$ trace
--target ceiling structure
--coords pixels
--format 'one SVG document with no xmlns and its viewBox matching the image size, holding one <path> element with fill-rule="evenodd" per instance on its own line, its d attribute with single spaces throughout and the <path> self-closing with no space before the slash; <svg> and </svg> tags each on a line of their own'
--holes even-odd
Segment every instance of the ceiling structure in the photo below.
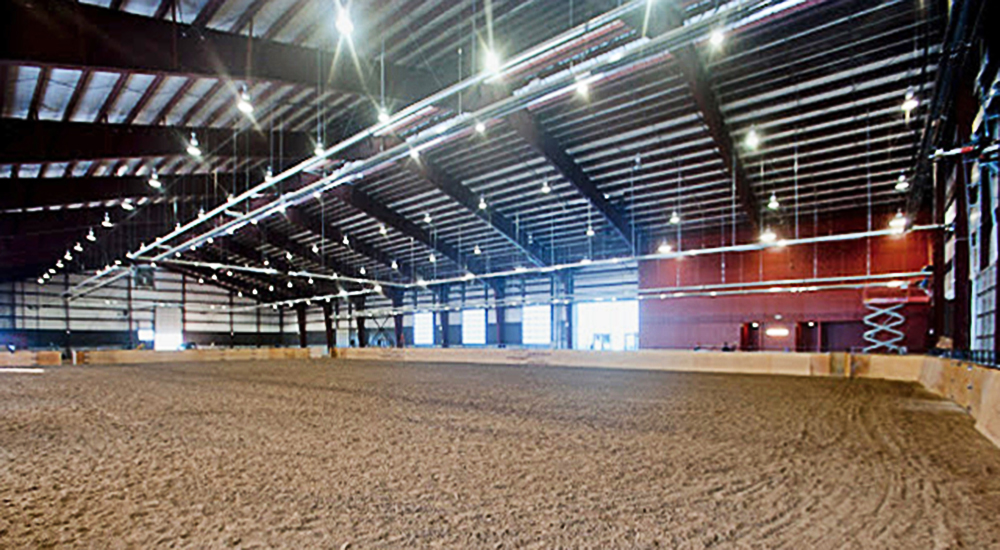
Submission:
<svg viewBox="0 0 1000 550">
<path fill-rule="evenodd" d="M 558 94 L 503 118 L 479 121 L 474 131 L 450 137 L 412 159 L 402 159 L 187 255 L 188 259 L 407 282 L 648 253 L 683 236 L 738 230 L 741 239 L 769 228 L 786 235 L 812 216 L 904 208 L 912 167 L 939 58 L 944 11 L 936 2 L 836 0 L 731 1 L 655 0 L 549 53 L 540 60 L 423 110 L 391 128 L 237 206 L 241 212 L 435 128 L 453 118 L 568 73 L 579 80 L 574 93 Z M 355 0 L 345 4 L 346 18 L 333 0 L 103 0 L 47 3 L 15 0 L 3 7 L 0 53 L 0 278 L 40 277 L 59 261 L 70 270 L 97 270 L 219 204 L 315 153 L 379 122 L 380 108 L 391 114 L 484 68 L 490 52 L 504 60 L 623 5 L 620 0 Z M 605 77 L 588 73 L 589 65 L 700 21 L 712 21 L 712 31 Z M 295 295 L 291 277 L 235 272 L 225 284 L 248 291 L 270 285 Z M 718 14 L 741 4 L 757 4 L 753 17 L 722 21 Z M 238 107 L 243 93 L 253 106 L 250 116 Z M 192 134 L 203 154 L 187 153 Z M 901 108 L 912 94 L 913 110 Z M 147 183 L 155 172 L 159 189 Z"/>
</svg>

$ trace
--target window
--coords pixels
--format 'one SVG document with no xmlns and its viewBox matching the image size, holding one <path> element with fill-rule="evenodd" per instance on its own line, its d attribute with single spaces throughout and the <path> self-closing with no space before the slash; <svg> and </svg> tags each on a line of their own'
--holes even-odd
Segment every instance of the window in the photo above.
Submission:
<svg viewBox="0 0 1000 550">
<path fill-rule="evenodd" d="M 621 300 L 617 301 L 585 302 L 576 304 L 574 349 L 613 350 L 624 350 L 637 349 L 638 331 L 638 302 L 634 300 Z"/>
<path fill-rule="evenodd" d="M 525 306 L 522 310 L 522 343 L 526 345 L 533 344 L 551 344 L 552 337 L 551 324 L 551 306 L 547 305 L 538 305 L 536 306 Z"/>
<path fill-rule="evenodd" d="M 431 312 L 415 313 L 413 326 L 414 334 L 414 345 L 423 346 L 430 346 L 434 345 L 434 314 Z"/>
<path fill-rule="evenodd" d="M 465 345 L 486 345 L 486 310 L 482 309 L 468 309 L 462 311 L 462 343 Z"/>
</svg>

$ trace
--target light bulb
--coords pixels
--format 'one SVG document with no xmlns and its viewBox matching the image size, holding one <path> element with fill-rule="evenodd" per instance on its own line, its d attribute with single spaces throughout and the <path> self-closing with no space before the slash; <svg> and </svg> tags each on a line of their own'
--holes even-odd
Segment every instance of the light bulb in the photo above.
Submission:
<svg viewBox="0 0 1000 550">
<path fill-rule="evenodd" d="M 147 182 L 149 186 L 155 189 L 162 189 L 162 183 L 159 179 L 157 171 L 154 169 L 151 174 Z"/>
<path fill-rule="evenodd" d="M 759 147 L 760 143 L 760 137 L 755 128 L 751 128 L 746 137 L 745 143 L 750 149 L 755 150 Z"/>
<path fill-rule="evenodd" d="M 547 180 L 545 180 L 542 185 L 541 188 L 541 192 L 544 194 L 548 194 L 551 192 L 551 188 Z"/>
<path fill-rule="evenodd" d="M 659 254 L 666 254 L 672 252 L 672 247 L 667 241 L 663 241 L 659 246 L 657 250 Z"/>
<path fill-rule="evenodd" d="M 436 263 L 436 258 L 435 254 L 431 253 L 428 258 L 428 261 L 431 263 Z"/>
<path fill-rule="evenodd" d="M 391 263 L 391 267 L 393 270 L 397 270 L 398 268 L 398 264 L 396 260 L 392 260 Z"/>
<path fill-rule="evenodd" d="M 339 7 L 337 18 L 335 24 L 337 30 L 343 37 L 350 38 L 354 31 L 354 25 L 347 10 L 343 7 Z"/>
<path fill-rule="evenodd" d="M 248 93 L 245 86 L 238 99 L 237 106 L 238 110 L 239 110 L 245 114 L 250 114 L 253 112 L 254 108 L 252 104 Z"/>
<path fill-rule="evenodd" d="M 475 126 L 475 130 L 476 132 L 481 134 L 485 133 L 486 129 L 486 125 L 485 124 L 481 122 L 477 122 Z"/>
<path fill-rule="evenodd" d="M 96 240 L 96 236 L 94 233 L 92 228 L 91 228 L 86 236 L 86 239 L 91 242 L 95 242 Z"/>
<path fill-rule="evenodd" d="M 673 211 L 669 219 L 669 223 L 673 225 L 675 225 L 679 224 L 681 220 L 679 214 L 675 211 Z"/>
<path fill-rule="evenodd" d="M 480 255 L 482 252 L 479 246 L 477 245 L 475 245 L 473 251 L 474 254 L 476 255 Z"/>
<path fill-rule="evenodd" d="M 890 220 L 889 227 L 893 232 L 898 233 L 902 233 L 904 232 L 908 222 L 907 218 L 903 215 L 902 211 L 897 211 L 894 217 Z"/>
<path fill-rule="evenodd" d="M 771 210 L 777 210 L 780 208 L 780 204 L 777 198 L 775 193 L 772 192 L 767 206 Z"/>
<path fill-rule="evenodd" d="M 482 197 L 481 197 L 479 202 L 478 207 L 481 210 L 486 210 L 488 206 L 484 198 Z"/>
<path fill-rule="evenodd" d="M 378 121 L 383 124 L 388 123 L 391 119 L 391 117 L 386 109 L 383 107 L 378 110 Z"/>
<path fill-rule="evenodd" d="M 187 149 L 188 154 L 194 157 L 201 157 L 202 153 L 199 142 L 194 132 L 192 132 L 190 140 Z"/>
<path fill-rule="evenodd" d="M 895 189 L 900 192 L 904 192 L 906 191 L 911 187 L 909 182 L 904 174 L 900 174 L 896 184 Z"/>
<path fill-rule="evenodd" d="M 135 208 L 134 204 L 132 203 L 130 199 L 125 199 L 121 204 L 122 209 L 126 210 L 127 211 L 133 211 Z"/>
<path fill-rule="evenodd" d="M 776 233 L 768 227 L 764 229 L 760 236 L 760 241 L 764 243 L 773 243 L 777 238 Z"/>
<path fill-rule="evenodd" d="M 484 56 L 484 66 L 488 74 L 495 74 L 499 72 L 501 65 L 500 57 L 495 52 L 490 49 L 486 49 Z"/>
<path fill-rule="evenodd" d="M 723 45 L 725 39 L 725 33 L 720 29 L 716 29 L 712 31 L 709 40 L 711 46 L 717 49 Z"/>
<path fill-rule="evenodd" d="M 586 232 L 586 236 L 588 237 L 592 237 L 596 234 L 592 226 L 588 225 Z"/>
</svg>

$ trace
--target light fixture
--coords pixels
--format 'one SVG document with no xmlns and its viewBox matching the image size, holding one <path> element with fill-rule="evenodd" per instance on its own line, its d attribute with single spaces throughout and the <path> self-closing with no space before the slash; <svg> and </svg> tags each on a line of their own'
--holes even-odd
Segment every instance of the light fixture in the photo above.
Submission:
<svg viewBox="0 0 1000 550">
<path fill-rule="evenodd" d="M 73 250 L 80 253 L 84 252 L 83 251 L 83 248 L 81 244 L 81 243 L 78 242 L 74 245 Z"/>
<path fill-rule="evenodd" d="M 478 208 L 481 210 L 486 210 L 488 206 L 486 201 L 484 197 L 480 197 L 479 203 L 478 204 Z"/>
<path fill-rule="evenodd" d="M 588 265 L 592 263 L 592 260 L 588 257 L 584 257 L 586 258 L 581 259 L 579 263 L 582 265 Z"/>
<path fill-rule="evenodd" d="M 433 253 L 431 253 L 428 258 L 428 261 L 431 263 L 436 263 L 436 255 Z"/>
<path fill-rule="evenodd" d="M 907 191 L 910 188 L 910 184 L 904 173 L 901 173 L 898 178 L 897 182 L 895 186 L 896 191 L 903 192 Z"/>
<path fill-rule="evenodd" d="M 258 290 L 255 288 L 253 288 L 251 292 L 253 296 L 254 295 L 258 295 Z"/>
<path fill-rule="evenodd" d="M 290 289 L 293 288 L 293 284 L 292 281 L 288 281 L 286 286 Z"/>
<path fill-rule="evenodd" d="M 426 212 L 423 218 L 424 223 L 429 224 L 433 223 L 432 222 L 432 218 L 430 214 Z"/>
<path fill-rule="evenodd" d="M 756 129 L 752 127 L 748 133 L 745 140 L 746 146 L 751 149 L 755 150 L 759 147 L 760 143 L 760 137 Z"/>
<path fill-rule="evenodd" d="M 286 252 L 286 259 L 288 260 L 292 260 L 293 258 L 293 254 L 292 256 L 291 252 Z"/>
<path fill-rule="evenodd" d="M 657 250 L 659 254 L 667 254 L 672 252 L 672 247 L 665 239 L 659 246 Z"/>
<path fill-rule="evenodd" d="M 586 72 L 585 74 L 577 76 L 576 79 L 575 89 L 576 93 L 586 98 L 589 94 L 589 82 L 590 74 Z"/>
<path fill-rule="evenodd" d="M 910 88 L 905 92 L 904 101 L 901 106 L 901 107 L 905 114 L 906 121 L 909 122 L 912 111 L 916 109 L 919 105 L 919 101 L 916 96 L 914 89 Z"/>
<path fill-rule="evenodd" d="M 784 327 L 770 327 L 765 330 L 766 336 L 774 338 L 784 338 L 789 336 L 790 332 L 788 328 Z"/>
<path fill-rule="evenodd" d="M 542 185 L 541 188 L 541 192 L 544 194 L 548 194 L 551 192 L 551 188 L 547 180 L 544 180 Z"/>
<path fill-rule="evenodd" d="M 891 288 L 902 288 L 904 284 L 903 281 L 898 280 L 894 280 L 886 283 L 886 287 Z"/>
<path fill-rule="evenodd" d="M 201 219 L 206 217 L 206 213 L 204 207 L 200 207 L 198 213 L 198 218 Z"/>
<path fill-rule="evenodd" d="M 382 236 L 387 236 L 387 229 L 385 225 L 383 224 L 384 225 L 380 225 L 379 232 Z"/>
<path fill-rule="evenodd" d="M 217 274 L 213 273 L 211 278 L 212 278 L 213 281 L 218 281 L 218 277 Z"/>
<path fill-rule="evenodd" d="M 231 270 L 227 270 L 226 273 L 226 274 L 228 277 L 232 277 L 233 276 L 233 272 Z"/>
<path fill-rule="evenodd" d="M 197 158 L 202 156 L 202 152 L 200 148 L 200 145 L 195 133 L 191 132 L 191 137 L 186 149 L 188 154 L 192 156 Z"/>
<path fill-rule="evenodd" d="M 41 277 L 40 276 L 37 280 L 37 283 L 40 285 L 44 285 L 45 283 L 45 279 Z"/>
<path fill-rule="evenodd" d="M 346 246 L 350 246 L 350 241 L 348 236 L 347 235 L 343 235 L 342 240 L 343 245 Z"/>
<path fill-rule="evenodd" d="M 904 232 L 908 222 L 907 218 L 903 215 L 902 211 L 897 211 L 894 217 L 890 220 L 889 224 L 889 228 L 895 233 L 900 233 L 900 234 Z"/>
<path fill-rule="evenodd" d="M 204 284 L 204 278 L 200 277 L 199 276 L 198 283 L 200 284 Z"/>
<path fill-rule="evenodd" d="M 337 17 L 335 24 L 337 30 L 344 38 L 350 38 L 354 31 L 354 25 L 346 8 L 339 5 Z"/>
<path fill-rule="evenodd" d="M 254 108 L 250 100 L 250 97 L 247 90 L 245 84 L 238 98 L 237 106 L 238 110 L 244 113 L 249 115 L 253 112 Z"/>
<path fill-rule="evenodd" d="M 270 292 L 274 292 L 274 288 L 273 284 L 271 285 L 269 285 L 268 290 Z"/>
<path fill-rule="evenodd" d="M 475 126 L 475 131 L 480 134 L 484 134 L 486 130 L 486 125 L 482 122 L 477 122 Z"/>
<path fill-rule="evenodd" d="M 207 240 L 208 244 L 214 244 L 214 239 L 213 237 L 209 237 Z"/>
<path fill-rule="evenodd" d="M 121 261 L 121 260 L 116 259 L 114 262 L 114 263 L 116 266 L 120 266 L 122 262 Z"/>
<path fill-rule="evenodd" d="M 777 235 L 770 227 L 766 227 L 760 235 L 760 241 L 764 243 L 774 243 L 777 239 Z"/>
<path fill-rule="evenodd" d="M 409 155 L 411 159 L 416 160 L 420 159 L 419 158 L 419 152 L 418 150 L 414 148 L 409 151 Z"/>
<path fill-rule="evenodd" d="M 484 66 L 487 73 L 492 74 L 496 74 L 499 72 L 501 65 L 501 60 L 497 53 L 490 49 L 486 49 L 484 55 Z"/>
<path fill-rule="evenodd" d="M 125 199 L 121 204 L 122 209 L 126 210 L 127 211 L 132 211 L 135 209 L 135 205 L 131 202 L 131 199 Z"/>
<path fill-rule="evenodd" d="M 586 236 L 588 237 L 592 237 L 596 234 L 592 226 L 588 224 L 586 232 Z"/>
<path fill-rule="evenodd" d="M 310 285 L 314 285 L 315 283 L 313 278 L 311 277 L 310 276 L 307 280 L 307 283 Z"/>
<path fill-rule="evenodd" d="M 395 259 L 391 261 L 391 269 L 396 270 L 398 269 L 398 264 L 396 260 Z"/>
<path fill-rule="evenodd" d="M 717 49 L 721 47 L 725 40 L 725 35 L 722 29 L 714 29 L 710 35 L 709 40 L 712 47 Z"/>
<path fill-rule="evenodd" d="M 475 245 L 473 251 L 474 255 L 481 255 L 482 252 L 479 246 L 480 245 Z"/>
<path fill-rule="evenodd" d="M 383 124 L 388 123 L 391 119 L 391 117 L 387 110 L 386 110 L 384 106 L 379 108 L 378 115 L 378 121 Z"/>
<path fill-rule="evenodd" d="M 681 219 L 679 215 L 676 211 L 673 211 L 668 221 L 672 225 L 676 225 L 680 223 Z"/>
<path fill-rule="evenodd" d="M 111 221 L 108 213 L 106 212 L 103 220 L 101 223 L 102 227 L 107 228 L 112 228 L 114 224 Z"/>
<path fill-rule="evenodd" d="M 382 291 L 382 286 L 378 283 L 377 283 L 373 286 L 372 290 L 376 293 L 381 293 Z"/>
<path fill-rule="evenodd" d="M 273 180 L 274 176 L 273 175 L 273 170 L 271 166 L 268 166 L 265 172 L 264 178 L 265 182 L 269 182 Z"/>
<path fill-rule="evenodd" d="M 86 240 L 90 241 L 91 242 L 95 242 L 96 240 L 96 236 L 94 233 L 92 228 L 91 228 L 86 236 Z"/>
<path fill-rule="evenodd" d="M 367 271 L 365 267 L 363 266 L 361 266 L 359 270 L 359 273 L 362 275 L 366 275 L 367 273 Z"/>
<path fill-rule="evenodd" d="M 266 257 L 263 261 L 263 266 L 268 267 L 270 264 L 268 259 Z"/>
<path fill-rule="evenodd" d="M 149 186 L 155 189 L 162 189 L 162 183 L 159 179 L 157 171 L 154 168 L 147 182 Z"/>
<path fill-rule="evenodd" d="M 63 257 L 66 261 L 71 261 L 73 260 L 73 256 L 71 252 L 67 250 Z"/>
<path fill-rule="evenodd" d="M 315 146 L 314 151 L 314 155 L 318 157 L 323 156 L 325 149 L 322 141 L 318 140 Z"/>
<path fill-rule="evenodd" d="M 312 253 L 314 254 L 318 254 L 319 252 L 319 248 L 317 244 L 313 244 L 311 248 Z"/>
<path fill-rule="evenodd" d="M 54 275 L 56 272 L 57 271 L 53 268 L 49 268 L 48 271 L 49 274 Z M 60 261 L 59 263 L 61 263 Z"/>
<path fill-rule="evenodd" d="M 772 192 L 767 207 L 771 210 L 777 210 L 780 208 L 780 204 L 774 192 Z"/>
</svg>

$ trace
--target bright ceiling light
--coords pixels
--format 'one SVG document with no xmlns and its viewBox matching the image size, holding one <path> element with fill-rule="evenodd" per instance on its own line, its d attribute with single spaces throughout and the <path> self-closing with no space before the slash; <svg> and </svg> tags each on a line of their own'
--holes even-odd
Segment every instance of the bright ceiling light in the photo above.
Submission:
<svg viewBox="0 0 1000 550">
<path fill-rule="evenodd" d="M 905 114 L 906 121 L 909 122 L 911 114 L 919 105 L 919 101 L 917 98 L 914 90 L 911 87 L 906 93 L 901 107 Z"/>
<path fill-rule="evenodd" d="M 381 107 L 378 112 L 378 121 L 383 124 L 388 123 L 391 119 L 391 117 L 387 110 L 383 107 Z"/>
<path fill-rule="evenodd" d="M 258 295 L 258 290 L 255 288 L 251 290 L 252 295 Z"/>
<path fill-rule="evenodd" d="M 721 47 L 725 40 L 725 35 L 722 29 L 714 29 L 710 35 L 709 40 L 712 47 L 717 49 Z"/>
<path fill-rule="evenodd" d="M 586 236 L 588 237 L 592 237 L 595 235 L 595 231 L 591 225 L 588 225 L 586 232 Z"/>
<path fill-rule="evenodd" d="M 79 253 L 81 253 L 83 252 L 83 248 L 81 244 L 81 243 L 78 242 L 74 245 L 73 250 Z"/>
<path fill-rule="evenodd" d="M 193 157 L 198 158 L 202 156 L 202 152 L 200 148 L 200 145 L 195 133 L 192 131 L 190 140 L 187 146 L 187 153 Z"/>
<path fill-rule="evenodd" d="M 273 285 L 269 285 L 268 290 L 270 292 L 274 292 L 274 287 Z"/>
<path fill-rule="evenodd" d="M 777 236 L 775 232 L 771 228 L 767 227 L 760 235 L 760 241 L 764 243 L 772 243 L 777 240 Z"/>
<path fill-rule="evenodd" d="M 372 288 L 372 290 L 376 293 L 381 293 L 382 291 L 382 287 L 380 284 L 376 283 Z"/>
<path fill-rule="evenodd" d="M 350 241 L 348 236 L 347 235 L 343 235 L 342 240 L 343 245 L 348 246 L 350 246 Z"/>
<path fill-rule="evenodd" d="M 73 256 L 70 251 L 66 251 L 66 252 L 64 255 L 64 259 L 68 261 L 72 261 L 73 260 Z"/>
<path fill-rule="evenodd" d="M 657 250 L 659 254 L 667 254 L 672 252 L 672 247 L 668 242 L 664 240 L 659 246 Z"/>
<path fill-rule="evenodd" d="M 409 154 L 410 158 L 414 160 L 418 160 L 419 158 L 419 151 L 416 149 L 410 149 Z"/>
<path fill-rule="evenodd" d="M 367 273 L 367 271 L 365 267 L 363 266 L 361 266 L 359 270 L 359 273 L 362 275 L 366 275 Z"/>
<path fill-rule="evenodd" d="M 428 261 L 431 263 L 436 263 L 436 255 L 432 253 L 431 253 L 428 258 Z"/>
<path fill-rule="evenodd" d="M 480 245 L 475 245 L 473 251 L 474 255 L 481 255 L 482 252 L 479 246 Z"/>
<path fill-rule="evenodd" d="M 758 133 L 755 128 L 751 128 L 746 137 L 746 141 L 745 142 L 748 148 L 755 150 L 759 147 L 760 143 L 760 137 Z"/>
<path fill-rule="evenodd" d="M 893 232 L 902 234 L 905 231 L 908 221 L 901 211 L 897 211 L 894 217 L 889 221 L 889 227 Z"/>
<path fill-rule="evenodd" d="M 291 252 L 286 252 L 286 259 L 288 260 L 292 260 L 293 258 L 293 254 L 292 256 Z"/>
<path fill-rule="evenodd" d="M 383 224 L 384 225 L 380 225 L 379 232 L 382 236 L 387 236 L 388 231 L 387 230 L 386 226 Z"/>
<path fill-rule="evenodd" d="M 765 330 L 765 334 L 769 337 L 776 338 L 784 338 L 789 336 L 790 332 L 788 328 L 784 327 L 770 327 Z"/>
<path fill-rule="evenodd" d="M 91 228 L 86 236 L 86 239 L 91 242 L 95 242 L 96 240 L 96 236 L 94 233 L 92 228 Z"/>
<path fill-rule="evenodd" d="M 41 277 L 40 276 L 37 280 L 37 283 L 40 285 L 44 285 L 45 283 L 45 279 Z"/>
<path fill-rule="evenodd" d="M 273 175 L 273 170 L 271 166 L 268 166 L 265 172 L 264 178 L 265 182 L 269 182 L 273 180 L 274 176 Z"/>
<path fill-rule="evenodd" d="M 314 254 L 318 254 L 319 252 L 319 248 L 317 244 L 313 244 L 311 248 L 312 253 Z"/>
<path fill-rule="evenodd" d="M 486 130 L 486 125 L 482 122 L 477 122 L 475 126 L 475 131 L 480 134 L 484 134 Z"/>
<path fill-rule="evenodd" d="M 337 18 L 335 24 L 337 30 L 343 37 L 350 38 L 354 31 L 354 26 L 347 9 L 341 6 L 338 10 Z"/>
<path fill-rule="evenodd" d="M 102 227 L 107 228 L 112 228 L 114 224 L 110 221 L 110 218 L 108 213 L 106 212 L 103 220 L 101 223 Z"/>
<path fill-rule="evenodd" d="M 318 157 L 323 156 L 325 149 L 322 141 L 318 140 L 315 146 L 314 151 L 314 155 Z"/>
<path fill-rule="evenodd" d="M 581 75 L 577 77 L 576 82 L 575 89 L 576 93 L 586 98 L 589 94 L 589 81 L 590 75 L 588 72 L 587 74 Z"/>
<path fill-rule="evenodd" d="M 307 282 L 309 285 L 313 285 L 315 283 L 313 278 L 311 277 L 310 276 L 307 280 Z"/>
<path fill-rule="evenodd" d="M 772 192 L 767 207 L 771 210 L 777 210 L 780 208 L 780 204 L 777 198 L 775 193 Z"/>
<path fill-rule="evenodd" d="M 670 224 L 675 225 L 679 224 L 681 221 L 681 219 L 679 215 L 676 211 L 673 211 L 668 221 L 669 221 Z"/>
<path fill-rule="evenodd" d="M 132 203 L 130 199 L 126 199 L 121 203 L 121 207 L 125 210 L 128 211 L 132 211 L 135 209 L 135 205 Z"/>
<path fill-rule="evenodd" d="M 50 275 L 54 275 L 56 272 L 57 271 L 53 268 L 49 268 L 48 271 L 48 272 Z M 57 263 L 61 264 L 61 261 Z M 61 268 L 61 265 L 60 266 Z"/>
<path fill-rule="evenodd" d="M 481 197 L 478 204 L 478 208 L 481 210 L 486 210 L 488 207 L 487 202 L 486 202 L 484 197 Z"/>
<path fill-rule="evenodd" d="M 544 194 L 548 194 L 551 192 L 551 188 L 547 180 L 545 180 L 542 185 L 541 188 L 541 192 Z"/>
<path fill-rule="evenodd" d="M 245 86 L 244 86 L 238 98 L 237 106 L 238 110 L 245 114 L 249 115 L 253 112 L 254 108 L 250 100 L 250 97 Z"/>
<path fill-rule="evenodd" d="M 391 263 L 391 269 L 396 270 L 398 269 L 398 263 L 396 260 L 392 260 Z"/>
<path fill-rule="evenodd" d="M 432 222 L 432 218 L 430 214 L 426 212 L 423 218 L 424 223 L 429 224 Z"/>
<path fill-rule="evenodd" d="M 484 64 L 486 72 L 490 74 L 496 74 L 500 71 L 501 65 L 501 61 L 499 55 L 491 49 L 486 49 L 484 56 Z"/>
<path fill-rule="evenodd" d="M 582 258 L 579 263 L 582 265 L 588 265 L 592 263 L 591 259 L 589 258 Z"/>
<path fill-rule="evenodd" d="M 904 174 L 900 174 L 898 178 L 897 182 L 895 186 L 896 191 L 903 192 L 907 191 L 910 187 L 910 183 Z"/>
<path fill-rule="evenodd" d="M 159 179 L 157 171 L 154 169 L 151 174 L 147 182 L 149 186 L 155 189 L 162 189 L 162 183 Z"/>
</svg>

